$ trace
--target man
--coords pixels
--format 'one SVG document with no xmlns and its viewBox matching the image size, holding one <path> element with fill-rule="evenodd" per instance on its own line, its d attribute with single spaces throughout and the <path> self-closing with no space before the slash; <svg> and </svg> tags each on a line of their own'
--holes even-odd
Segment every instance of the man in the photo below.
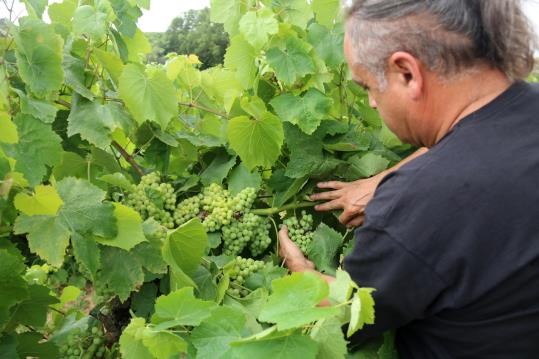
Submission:
<svg viewBox="0 0 539 359">
<path fill-rule="evenodd" d="M 319 206 L 320 210 L 344 208 L 343 223 L 354 225 L 363 222 L 362 210 L 368 201 L 363 226 L 356 231 L 357 241 L 352 254 L 345 258 L 344 267 L 360 286 L 375 287 L 376 323 L 361 330 L 354 339 L 358 341 L 396 328 L 396 343 L 401 358 L 539 358 L 539 87 L 521 82 L 532 69 L 534 38 L 518 0 L 359 0 L 353 4 L 346 21 L 345 52 L 353 79 L 367 89 L 371 106 L 377 108 L 389 128 L 403 141 L 428 148 L 417 153 L 397 170 L 359 184 L 329 183 L 320 186 L 335 189 L 312 198 L 332 200 Z M 280 231 L 281 253 L 291 271 L 314 270 L 312 265 L 289 239 L 285 227 Z"/>
</svg>

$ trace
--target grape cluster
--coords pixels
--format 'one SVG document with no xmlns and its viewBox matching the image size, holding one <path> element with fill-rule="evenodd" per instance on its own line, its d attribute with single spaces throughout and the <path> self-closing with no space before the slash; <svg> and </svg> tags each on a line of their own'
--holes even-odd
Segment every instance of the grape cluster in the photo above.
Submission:
<svg viewBox="0 0 539 359">
<path fill-rule="evenodd" d="M 288 227 L 288 233 L 291 240 L 297 244 L 304 254 L 306 253 L 314 235 L 313 228 L 313 219 L 312 215 L 308 214 L 304 211 L 302 211 L 300 220 L 296 217 L 291 217 L 284 220 L 284 224 Z"/>
<path fill-rule="evenodd" d="M 230 272 L 230 286 L 227 290 L 228 294 L 234 297 L 246 297 L 249 293 L 249 289 L 245 288 L 243 285 L 248 277 L 252 274 L 264 268 L 264 261 L 257 261 L 251 258 L 243 258 L 239 256 L 234 260 L 234 265 Z"/>
<path fill-rule="evenodd" d="M 82 332 L 81 328 L 75 328 L 68 336 L 67 343 L 66 343 L 59 347 L 60 359 L 80 359 L 103 358 L 106 354 L 107 350 L 105 337 L 102 329 L 98 322 L 89 325 L 88 330 Z"/>
<path fill-rule="evenodd" d="M 202 210 L 207 214 L 204 219 L 203 224 L 208 232 L 214 232 L 219 230 L 224 225 L 229 225 L 233 217 L 234 213 L 233 200 L 230 196 L 228 191 L 214 183 L 204 189 L 201 203 L 202 205 Z"/>
<path fill-rule="evenodd" d="M 271 225 L 268 219 L 263 217 L 257 216 L 257 223 L 254 228 L 254 232 L 252 240 L 249 248 L 252 255 L 256 257 L 263 253 L 267 249 L 271 243 L 271 239 L 269 233 Z"/>
<path fill-rule="evenodd" d="M 227 226 L 222 226 L 223 252 L 225 255 L 234 256 L 240 254 L 246 246 L 250 243 L 249 247 L 252 255 L 257 256 L 261 254 L 269 245 L 271 242 L 269 235 L 270 224 L 267 220 L 257 215 L 250 213 L 246 213 L 239 220 L 234 220 Z"/>
<path fill-rule="evenodd" d="M 252 206 L 255 200 L 256 200 L 257 194 L 255 189 L 251 187 L 248 187 L 244 189 L 233 198 L 233 209 L 235 212 L 244 213 L 248 212 Z"/>
<path fill-rule="evenodd" d="M 161 183 L 159 172 L 153 172 L 142 177 L 140 182 L 126 200 L 126 204 L 139 212 L 144 219 L 152 217 L 166 227 L 170 229 L 174 228 L 174 219 L 169 211 L 173 211 L 176 207 L 176 196 L 173 187 L 168 183 Z"/>
<path fill-rule="evenodd" d="M 180 202 L 176 208 L 173 215 L 174 219 L 177 225 L 181 225 L 185 223 L 199 215 L 201 211 L 201 205 L 203 197 L 202 193 L 188 198 Z"/>
</svg>

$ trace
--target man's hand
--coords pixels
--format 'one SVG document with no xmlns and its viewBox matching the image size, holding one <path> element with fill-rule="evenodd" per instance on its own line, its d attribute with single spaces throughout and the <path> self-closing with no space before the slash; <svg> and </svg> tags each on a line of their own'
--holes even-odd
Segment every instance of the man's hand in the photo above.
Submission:
<svg viewBox="0 0 539 359">
<path fill-rule="evenodd" d="M 310 200 L 327 200 L 327 202 L 320 205 L 314 206 L 317 211 L 326 211 L 338 209 L 344 209 L 343 213 L 339 216 L 339 221 L 348 227 L 353 227 L 361 225 L 364 220 L 364 211 L 369 201 L 371 200 L 378 185 L 385 175 L 381 174 L 370 178 L 347 183 L 346 182 L 334 181 L 318 183 L 318 187 L 324 189 L 332 189 L 332 191 L 323 192 L 311 195 Z"/>
<path fill-rule="evenodd" d="M 283 226 L 278 234 L 279 244 L 280 242 L 279 250 L 279 254 L 283 259 L 285 264 L 291 272 L 303 272 L 307 270 L 313 271 L 315 267 L 313 263 L 306 258 L 305 257 L 299 247 L 289 238 L 288 234 L 288 230 L 286 226 Z"/>
</svg>

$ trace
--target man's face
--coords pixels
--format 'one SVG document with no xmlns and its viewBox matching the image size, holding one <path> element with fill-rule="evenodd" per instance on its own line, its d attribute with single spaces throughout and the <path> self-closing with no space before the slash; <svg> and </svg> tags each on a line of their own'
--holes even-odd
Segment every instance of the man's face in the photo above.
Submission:
<svg viewBox="0 0 539 359">
<path fill-rule="evenodd" d="M 408 109 L 406 101 L 406 97 L 400 86 L 394 82 L 390 73 L 387 77 L 387 85 L 382 91 L 375 76 L 367 71 L 364 67 L 356 63 L 354 59 L 352 45 L 350 40 L 347 34 L 345 34 L 344 43 L 344 52 L 354 81 L 368 92 L 370 106 L 379 110 L 380 115 L 390 130 L 398 136 L 403 142 L 413 142 L 408 122 Z"/>
</svg>

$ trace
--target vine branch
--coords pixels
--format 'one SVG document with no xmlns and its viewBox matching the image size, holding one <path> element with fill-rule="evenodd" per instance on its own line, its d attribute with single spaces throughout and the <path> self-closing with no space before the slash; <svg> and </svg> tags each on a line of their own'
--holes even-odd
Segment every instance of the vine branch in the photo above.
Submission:
<svg viewBox="0 0 539 359">
<path fill-rule="evenodd" d="M 195 103 L 187 103 L 179 102 L 178 104 L 181 106 L 185 107 L 194 108 L 203 111 L 215 114 L 216 115 L 224 118 L 228 118 L 229 117 L 225 114 L 215 110 L 199 105 Z"/>
<path fill-rule="evenodd" d="M 143 176 L 145 174 L 144 173 L 141 167 L 136 162 L 132 156 L 128 154 L 125 150 L 118 142 L 114 141 L 112 141 L 112 145 L 121 155 L 133 168 L 135 171 L 139 176 Z"/>
<path fill-rule="evenodd" d="M 252 213 L 258 215 L 265 215 L 269 216 L 286 210 L 303 208 L 312 207 L 316 205 L 316 203 L 314 202 L 300 202 L 298 203 L 293 203 L 279 207 L 275 207 L 260 209 L 254 209 L 250 211 Z"/>
</svg>

